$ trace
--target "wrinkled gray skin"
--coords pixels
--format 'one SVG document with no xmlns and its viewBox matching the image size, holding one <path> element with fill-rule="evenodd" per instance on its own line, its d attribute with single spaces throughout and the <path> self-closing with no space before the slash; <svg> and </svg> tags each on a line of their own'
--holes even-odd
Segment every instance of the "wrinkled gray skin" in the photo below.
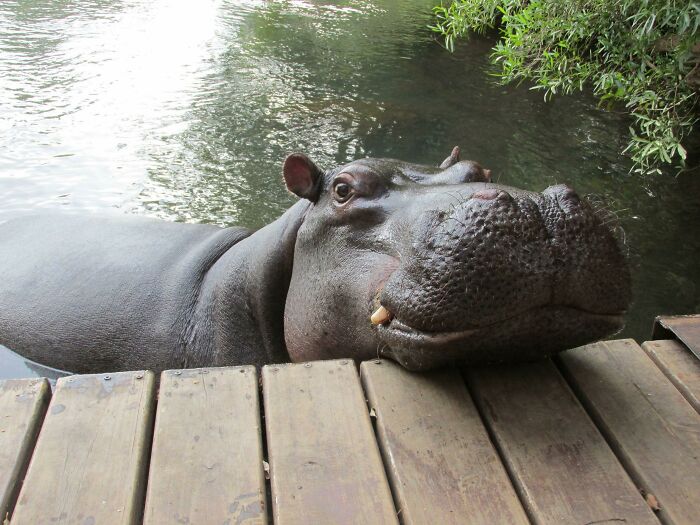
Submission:
<svg viewBox="0 0 700 525">
<path fill-rule="evenodd" d="M 284 176 L 288 189 L 303 198 L 281 217 L 259 231 L 165 222 L 136 217 L 52 216 L 22 218 L 0 225 L 0 343 L 41 364 L 76 372 L 216 366 L 351 357 L 361 360 L 384 355 L 411 369 L 428 369 L 452 361 L 475 363 L 536 358 L 604 337 L 620 329 L 630 298 L 629 272 L 624 254 L 612 232 L 572 190 L 560 184 L 537 194 L 490 183 L 490 172 L 471 162 L 459 162 L 457 148 L 438 169 L 385 159 L 359 160 L 323 173 L 305 155 L 293 154 L 285 161 Z M 382 304 L 394 316 L 382 325 L 371 325 L 369 316 Z"/>
</svg>

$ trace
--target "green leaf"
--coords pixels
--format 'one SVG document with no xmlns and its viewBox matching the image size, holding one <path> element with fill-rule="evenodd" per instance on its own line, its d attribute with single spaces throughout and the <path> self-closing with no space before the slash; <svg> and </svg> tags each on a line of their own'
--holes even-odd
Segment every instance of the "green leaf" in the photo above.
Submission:
<svg viewBox="0 0 700 525">
<path fill-rule="evenodd" d="M 443 36 L 445 48 L 453 51 L 456 39 L 466 37 L 470 31 L 481 32 L 495 25 L 500 16 L 499 40 L 494 47 L 492 61 L 500 67 L 498 78 L 504 83 L 531 80 L 530 89 L 541 89 L 546 100 L 582 88 L 588 80 L 600 104 L 610 107 L 617 101 L 621 102 L 634 119 L 635 127 L 629 129 L 629 141 L 622 153 L 630 155 L 634 163 L 632 170 L 637 173 L 657 173 L 661 164 L 670 164 L 675 157 L 685 161 L 687 153 L 681 143 L 697 123 L 695 108 L 700 107 L 700 95 L 684 82 L 691 56 L 689 47 L 700 40 L 700 6 L 697 1 L 681 2 L 666 0 L 622 0 L 615 2 L 599 0 L 579 0 L 573 3 L 554 0 L 456 0 L 447 7 L 435 5 L 433 31 Z M 683 43 L 661 50 L 656 48 L 664 35 L 680 35 Z"/>
</svg>

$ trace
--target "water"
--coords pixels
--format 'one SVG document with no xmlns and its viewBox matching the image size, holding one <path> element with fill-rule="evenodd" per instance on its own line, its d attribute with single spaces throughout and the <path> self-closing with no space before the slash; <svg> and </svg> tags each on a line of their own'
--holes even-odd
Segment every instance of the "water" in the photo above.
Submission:
<svg viewBox="0 0 700 525">
<path fill-rule="evenodd" d="M 0 219 L 56 208 L 85 212 L 145 214 L 169 220 L 258 227 L 276 218 L 294 201 L 281 184 L 281 163 L 287 152 L 305 151 L 323 168 L 365 156 L 391 157 L 435 165 L 458 143 L 465 155 L 492 169 L 499 182 L 536 190 L 561 181 L 606 201 L 621 219 L 634 267 L 635 300 L 623 336 L 648 339 L 655 314 L 700 312 L 700 200 L 699 174 L 642 178 L 628 175 L 629 161 L 621 155 L 629 123 L 623 115 L 601 111 L 586 95 L 555 99 L 549 104 L 527 86 L 503 87 L 494 83 L 488 57 L 493 39 L 476 37 L 450 55 L 437 44 L 429 30 L 431 0 L 312 2 L 122 0 L 2 0 L 0 10 Z M 6 351 L 0 355 L 0 378 L 35 373 Z"/>
</svg>

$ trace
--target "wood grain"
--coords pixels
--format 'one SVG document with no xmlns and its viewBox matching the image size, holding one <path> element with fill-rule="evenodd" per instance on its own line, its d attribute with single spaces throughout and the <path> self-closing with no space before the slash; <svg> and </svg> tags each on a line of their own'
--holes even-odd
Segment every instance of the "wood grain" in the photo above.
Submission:
<svg viewBox="0 0 700 525">
<path fill-rule="evenodd" d="M 378 360 L 361 363 L 362 380 L 371 408 L 376 412 L 376 427 L 380 445 L 402 522 L 406 525 L 426 523 L 488 525 L 496 523 L 525 524 L 529 522 L 460 375 L 457 370 L 451 369 L 425 373 L 411 373 L 391 361 Z"/>
<path fill-rule="evenodd" d="M 11 513 L 39 431 L 50 397 L 50 388 L 47 379 L 9 379 L 0 381 L 0 523 Z"/>
<path fill-rule="evenodd" d="M 681 341 L 696 358 L 700 359 L 700 313 L 693 315 L 659 316 L 655 319 L 652 335 L 652 339 L 671 339 L 675 337 Z"/>
<path fill-rule="evenodd" d="M 700 361 L 682 344 L 675 340 L 660 340 L 644 342 L 641 346 L 647 354 L 694 408 L 700 414 Z"/>
<path fill-rule="evenodd" d="M 352 360 L 335 360 L 309 363 L 265 366 L 262 373 L 267 437 L 270 466 L 274 521 L 277 525 L 296 524 L 398 524 L 391 495 L 356 369 Z"/>
<path fill-rule="evenodd" d="M 12 525 L 75 524 L 135 524 L 141 520 L 146 469 L 152 426 L 154 399 L 154 378 L 151 372 L 124 372 L 111 374 L 75 376 L 59 379 L 44 422 L 13 516 Z"/>
<path fill-rule="evenodd" d="M 565 352 L 561 359 L 562 365 L 577 393 L 598 424 L 616 453 L 639 486 L 654 497 L 661 507 L 660 516 L 666 523 L 697 523 L 700 510 L 700 416 L 637 344 L 632 339 L 597 343 Z"/>
<path fill-rule="evenodd" d="M 521 365 L 474 368 L 466 371 L 471 392 L 499 448 L 500 452 L 532 521 L 538 524 L 630 523 L 641 524 L 658 524 L 657 520 L 601 435 L 550 360 Z"/>
<path fill-rule="evenodd" d="M 254 366 L 166 371 L 162 373 L 154 433 L 144 523 L 154 524 L 189 523 L 194 524 L 262 524 L 267 522 L 257 374 Z"/>
</svg>

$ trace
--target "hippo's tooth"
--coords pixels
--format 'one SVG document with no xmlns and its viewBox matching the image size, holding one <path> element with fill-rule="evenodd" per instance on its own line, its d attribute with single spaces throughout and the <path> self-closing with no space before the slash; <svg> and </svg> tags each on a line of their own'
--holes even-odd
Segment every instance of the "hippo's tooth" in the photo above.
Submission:
<svg viewBox="0 0 700 525">
<path fill-rule="evenodd" d="M 377 325 L 384 324 L 392 319 L 393 315 L 388 309 L 381 305 L 372 315 L 370 320 L 373 325 Z"/>
</svg>

